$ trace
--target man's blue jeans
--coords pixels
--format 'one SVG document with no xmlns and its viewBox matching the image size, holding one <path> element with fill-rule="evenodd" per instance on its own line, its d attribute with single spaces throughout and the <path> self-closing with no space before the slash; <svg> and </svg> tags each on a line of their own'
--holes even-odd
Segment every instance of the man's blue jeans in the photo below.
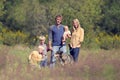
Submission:
<svg viewBox="0 0 120 80">
<path fill-rule="evenodd" d="M 61 52 L 66 53 L 67 52 L 66 47 L 67 46 L 53 46 L 53 48 L 51 54 L 50 67 L 54 67 L 55 65 L 56 60 L 54 55 L 59 51 L 63 51 Z"/>
</svg>

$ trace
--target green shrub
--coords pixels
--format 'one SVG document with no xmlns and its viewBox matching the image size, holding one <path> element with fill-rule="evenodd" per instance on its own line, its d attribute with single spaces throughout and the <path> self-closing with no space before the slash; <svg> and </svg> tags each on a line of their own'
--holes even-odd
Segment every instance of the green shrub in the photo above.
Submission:
<svg viewBox="0 0 120 80">
<path fill-rule="evenodd" d="M 112 47 L 113 43 L 113 41 L 112 37 L 104 32 L 100 32 L 102 33 L 99 33 L 97 38 L 99 43 L 98 43 L 100 47 L 100 48 L 105 49 L 112 49 L 113 45 Z"/>
<path fill-rule="evenodd" d="M 0 44 L 4 43 L 3 42 L 2 34 L 2 30 L 3 26 L 1 22 L 0 23 Z"/>
<path fill-rule="evenodd" d="M 7 29 L 2 29 L 2 32 L 3 44 L 8 45 L 13 45 L 18 44 L 25 43 L 26 40 L 28 36 L 24 33 L 19 31 L 15 32 L 12 31 Z"/>
<path fill-rule="evenodd" d="M 25 42 L 27 39 L 28 35 L 22 32 L 18 31 L 17 30 L 15 37 L 16 35 L 16 42 L 17 44 L 21 43 L 25 43 Z"/>
<path fill-rule="evenodd" d="M 1 34 L 0 32 L 0 44 L 4 43 L 3 42 L 2 32 Z"/>
<path fill-rule="evenodd" d="M 113 38 L 110 36 L 108 35 L 106 36 L 101 39 L 101 43 L 100 47 L 104 49 L 112 49 L 113 47 Z"/>
<path fill-rule="evenodd" d="M 91 32 L 92 33 L 87 33 L 85 36 L 82 46 L 82 47 L 90 49 L 99 49 L 99 46 L 96 40 L 96 35 L 95 34 Z"/>
<path fill-rule="evenodd" d="M 119 35 L 115 35 L 114 37 L 113 35 L 113 48 L 117 48 L 116 49 L 120 48 L 120 36 Z"/>
<path fill-rule="evenodd" d="M 107 33 L 103 32 L 102 32 L 98 34 L 97 41 L 100 47 L 100 48 L 105 49 L 111 49 L 116 48 L 120 48 L 120 44 L 119 46 L 120 42 L 120 36 L 116 35 L 108 35 Z"/>
</svg>

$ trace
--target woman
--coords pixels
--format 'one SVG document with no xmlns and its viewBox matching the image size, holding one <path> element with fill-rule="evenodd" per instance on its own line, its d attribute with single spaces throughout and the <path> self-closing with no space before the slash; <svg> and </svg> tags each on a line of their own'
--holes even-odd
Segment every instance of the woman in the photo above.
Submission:
<svg viewBox="0 0 120 80">
<path fill-rule="evenodd" d="M 70 42 L 70 53 L 73 57 L 75 63 L 76 61 L 77 63 L 79 54 L 80 50 L 81 44 L 83 42 L 84 38 L 84 30 L 80 25 L 80 23 L 78 19 L 74 19 L 72 22 L 73 26 L 73 29 Z"/>
</svg>

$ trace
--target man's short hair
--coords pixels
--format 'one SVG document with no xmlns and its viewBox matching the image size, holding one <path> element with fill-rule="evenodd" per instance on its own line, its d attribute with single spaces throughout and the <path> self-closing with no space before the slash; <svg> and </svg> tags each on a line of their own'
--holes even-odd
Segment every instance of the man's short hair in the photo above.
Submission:
<svg viewBox="0 0 120 80">
<path fill-rule="evenodd" d="M 59 16 L 62 20 L 62 15 L 58 15 L 54 18 L 57 19 Z"/>
</svg>

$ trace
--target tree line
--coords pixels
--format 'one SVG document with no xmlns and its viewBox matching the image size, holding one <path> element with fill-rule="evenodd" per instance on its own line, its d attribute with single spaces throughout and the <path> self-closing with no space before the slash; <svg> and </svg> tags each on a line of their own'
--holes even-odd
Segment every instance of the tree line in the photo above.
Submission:
<svg viewBox="0 0 120 80">
<path fill-rule="evenodd" d="M 115 41 L 113 42 L 114 38 L 116 41 L 116 37 L 117 35 L 117 40 L 119 43 L 120 35 L 120 22 L 119 24 L 120 18 L 120 1 L 118 0 L 0 0 L 0 32 L 1 30 L 0 37 L 0 43 L 5 44 L 9 44 L 8 40 L 9 41 L 15 41 L 10 43 L 13 44 L 21 43 L 36 43 L 37 36 L 42 35 L 46 35 L 47 38 L 48 30 L 49 26 L 53 24 L 54 23 L 54 19 L 57 14 L 62 14 L 63 16 L 63 24 L 68 25 L 71 30 L 72 28 L 72 27 L 71 23 L 74 18 L 78 18 L 80 21 L 81 26 L 85 29 L 85 40 L 84 45 L 88 47 L 92 47 L 90 46 L 94 45 L 97 43 L 96 47 L 97 46 L 103 45 L 101 41 L 101 38 L 106 38 L 109 36 L 108 40 L 107 38 L 106 40 L 109 41 L 109 37 L 110 39 L 111 38 L 112 43 L 117 42 Z M 13 40 L 12 39 L 13 37 L 11 36 L 15 36 Z M 23 40 L 20 39 L 22 38 Z"/>
</svg>

